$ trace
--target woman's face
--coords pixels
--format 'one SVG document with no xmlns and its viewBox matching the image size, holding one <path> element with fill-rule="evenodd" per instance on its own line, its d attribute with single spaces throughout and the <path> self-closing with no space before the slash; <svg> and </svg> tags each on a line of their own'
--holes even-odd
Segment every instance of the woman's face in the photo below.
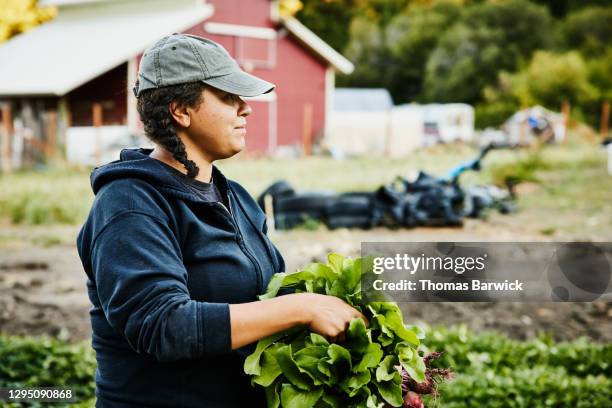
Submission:
<svg viewBox="0 0 612 408">
<path fill-rule="evenodd" d="M 196 147 L 212 160 L 218 160 L 230 157 L 244 149 L 246 133 L 246 117 L 252 113 L 251 107 L 238 96 L 207 86 L 202 93 L 202 101 L 197 108 L 189 108 L 190 114 L 190 126 L 184 131 Z"/>
</svg>

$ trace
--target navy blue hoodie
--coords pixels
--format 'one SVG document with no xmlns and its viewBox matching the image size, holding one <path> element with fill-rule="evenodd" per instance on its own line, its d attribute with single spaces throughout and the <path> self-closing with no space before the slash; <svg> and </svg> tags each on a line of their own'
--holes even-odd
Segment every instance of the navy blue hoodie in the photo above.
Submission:
<svg viewBox="0 0 612 408">
<path fill-rule="evenodd" d="M 248 192 L 236 182 L 227 180 L 217 168 L 213 166 L 213 179 L 230 209 L 199 194 L 181 176 L 162 163 L 149 157 L 150 149 L 122 150 L 119 160 L 94 170 L 91 177 L 92 188 L 96 196 L 87 220 L 78 236 L 77 246 L 88 280 L 88 293 L 93 306 L 90 312 L 93 332 L 92 344 L 97 357 L 96 392 L 98 407 L 253 407 L 266 406 L 262 390 L 253 388 L 243 370 L 244 359 L 253 349 L 254 344 L 231 351 L 229 304 L 254 301 L 265 289 L 272 275 L 285 269 L 282 256 L 266 236 L 265 216 Z"/>
</svg>

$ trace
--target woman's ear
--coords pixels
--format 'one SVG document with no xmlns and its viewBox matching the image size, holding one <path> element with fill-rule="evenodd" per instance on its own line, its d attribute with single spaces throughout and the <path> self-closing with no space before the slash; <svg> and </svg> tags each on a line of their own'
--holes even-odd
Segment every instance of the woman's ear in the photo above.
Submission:
<svg viewBox="0 0 612 408">
<path fill-rule="evenodd" d="M 169 103 L 169 111 L 173 118 L 181 127 L 188 128 L 190 125 L 190 114 L 187 107 L 185 105 L 179 104 L 174 101 Z"/>
</svg>

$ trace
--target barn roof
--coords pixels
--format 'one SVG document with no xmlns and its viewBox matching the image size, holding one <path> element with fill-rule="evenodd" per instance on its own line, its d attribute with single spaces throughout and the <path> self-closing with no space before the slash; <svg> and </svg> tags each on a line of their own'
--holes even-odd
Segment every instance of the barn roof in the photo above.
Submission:
<svg viewBox="0 0 612 408">
<path fill-rule="evenodd" d="M 387 89 L 381 88 L 336 88 L 334 94 L 334 111 L 385 111 L 393 107 L 393 102 Z"/>
<path fill-rule="evenodd" d="M 138 55 L 161 36 L 182 31 L 210 17 L 214 13 L 211 6 L 190 1 L 178 1 L 171 3 L 153 0 L 148 0 L 147 7 L 129 2 L 93 2 L 87 7 L 67 7 L 60 12 L 56 19 L 28 32 L 19 35 L 0 46 L 0 96 L 64 95 L 79 86 Z"/>
</svg>

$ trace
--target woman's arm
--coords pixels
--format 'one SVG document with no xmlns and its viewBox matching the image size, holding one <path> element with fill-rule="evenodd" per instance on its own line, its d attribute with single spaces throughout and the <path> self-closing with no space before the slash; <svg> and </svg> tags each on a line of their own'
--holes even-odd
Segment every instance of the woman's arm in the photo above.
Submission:
<svg viewBox="0 0 612 408">
<path fill-rule="evenodd" d="M 236 349 L 283 330 L 300 325 L 307 325 L 312 330 L 334 341 L 344 339 L 344 332 L 353 318 L 360 317 L 367 321 L 364 315 L 337 297 L 308 293 L 301 293 L 282 296 L 271 299 L 241 304 L 229 304 L 230 312 L 231 334 L 231 348 Z"/>
</svg>

